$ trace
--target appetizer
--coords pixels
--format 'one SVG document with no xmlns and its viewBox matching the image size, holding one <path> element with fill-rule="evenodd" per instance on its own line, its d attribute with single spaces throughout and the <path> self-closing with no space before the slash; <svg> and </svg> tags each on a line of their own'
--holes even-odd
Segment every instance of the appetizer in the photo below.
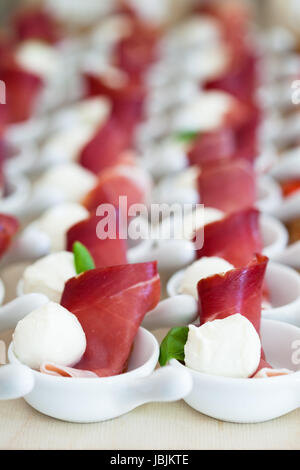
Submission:
<svg viewBox="0 0 300 470">
<path fill-rule="evenodd" d="M 93 269 L 90 258 L 81 250 L 76 257 L 77 276 L 71 278 L 65 284 L 60 303 L 51 302 L 33 312 L 18 323 L 13 338 L 13 350 L 21 362 L 42 372 L 66 377 L 95 376 L 103 377 L 120 374 L 125 371 L 135 336 L 145 314 L 156 306 L 160 298 L 160 282 L 155 263 L 145 263 Z M 30 345 L 27 343 L 30 336 Z"/>
</svg>

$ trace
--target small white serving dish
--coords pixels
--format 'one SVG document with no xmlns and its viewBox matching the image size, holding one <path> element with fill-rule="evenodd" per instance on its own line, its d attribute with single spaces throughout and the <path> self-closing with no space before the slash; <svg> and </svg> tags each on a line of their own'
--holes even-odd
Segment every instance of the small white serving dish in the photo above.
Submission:
<svg viewBox="0 0 300 470">
<path fill-rule="evenodd" d="M 116 376 L 100 378 L 73 378 L 57 377 L 41 373 L 21 364 L 13 353 L 12 344 L 9 348 L 8 355 L 11 364 L 0 369 L 0 399 L 11 399 L 23 396 L 26 402 L 35 409 L 44 414 L 65 421 L 87 423 L 103 421 L 120 416 L 143 404 L 156 401 L 173 401 L 181 399 L 191 391 L 192 381 L 187 371 L 177 370 L 171 367 L 154 371 L 159 355 L 159 346 L 154 336 L 144 328 L 139 328 L 128 364 L 128 372 Z"/>
<path fill-rule="evenodd" d="M 219 420 L 237 423 L 256 423 L 274 419 L 300 407 L 300 363 L 299 359 L 300 337 L 300 329 L 294 326 L 271 320 L 262 320 L 261 331 L 261 338 L 267 361 L 275 368 L 292 370 L 296 373 L 282 376 L 254 379 L 245 379 L 229 378 L 204 374 L 188 368 L 174 359 L 170 361 L 171 366 L 178 370 L 188 370 L 193 380 L 193 390 L 184 399 L 189 406 L 202 413 Z"/>
</svg>

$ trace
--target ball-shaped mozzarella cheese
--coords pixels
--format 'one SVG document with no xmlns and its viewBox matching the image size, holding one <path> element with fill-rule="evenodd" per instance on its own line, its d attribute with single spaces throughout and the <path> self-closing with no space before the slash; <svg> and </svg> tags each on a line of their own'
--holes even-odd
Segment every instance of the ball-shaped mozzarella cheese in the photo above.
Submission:
<svg viewBox="0 0 300 470">
<path fill-rule="evenodd" d="M 99 22 L 93 29 L 90 36 L 91 43 L 95 46 L 108 46 L 112 47 L 118 42 L 130 35 L 133 29 L 133 24 L 127 15 L 119 13 L 108 17 L 103 21 Z M 98 53 L 99 56 L 99 50 Z"/>
<path fill-rule="evenodd" d="M 103 96 L 96 96 L 98 97 L 89 98 L 82 100 L 75 104 L 63 110 L 56 112 L 53 118 L 52 127 L 55 130 L 59 130 L 81 125 L 85 125 L 90 126 L 96 129 L 100 128 L 102 124 L 106 121 L 111 111 L 111 103 L 109 99 Z"/>
<path fill-rule="evenodd" d="M 80 202 L 83 198 L 97 183 L 97 178 L 93 173 L 74 163 L 57 165 L 45 172 L 36 182 L 34 186 L 34 191 L 45 193 L 49 191 L 59 192 L 66 202 Z"/>
<path fill-rule="evenodd" d="M 62 293 L 64 289 L 65 284 L 68 280 L 76 275 L 73 253 L 63 251 L 45 256 L 26 268 L 22 277 L 24 293 L 41 293 L 46 295 L 52 302 L 60 302 Z"/>
<path fill-rule="evenodd" d="M 188 18 L 171 29 L 170 31 L 166 36 L 165 42 L 166 46 L 166 52 L 171 51 L 175 52 L 179 48 L 183 48 L 190 49 L 194 47 L 201 48 L 216 42 L 219 43 L 221 38 L 221 31 L 219 23 L 211 17 L 203 15 L 199 16 L 195 15 Z"/>
<path fill-rule="evenodd" d="M 229 49 L 225 46 L 220 44 L 216 46 L 210 46 L 200 49 L 193 50 L 186 54 L 182 63 L 182 67 L 188 77 L 198 81 L 200 80 L 204 81 L 211 80 L 221 75 L 227 68 L 230 62 L 231 55 Z"/>
<path fill-rule="evenodd" d="M 45 0 L 45 6 L 55 17 L 69 25 L 76 27 L 85 26 L 89 26 L 100 20 L 103 16 L 111 14 L 117 6 L 117 0 L 85 0 L 84 2 L 81 0 Z"/>
<path fill-rule="evenodd" d="M 60 204 L 49 209 L 37 220 L 30 225 L 36 228 L 49 236 L 51 247 L 51 252 L 62 251 L 66 249 L 66 233 L 72 226 L 89 217 L 89 211 L 79 204 L 73 203 L 66 203 L 64 204 Z"/>
<path fill-rule="evenodd" d="M 186 169 L 180 172 L 174 179 L 174 186 L 177 188 L 193 188 L 197 190 L 197 179 L 200 174 L 201 171 L 199 167 L 195 166 L 191 166 Z"/>
<path fill-rule="evenodd" d="M 206 132 L 211 131 L 221 126 L 226 115 L 230 110 L 234 102 L 233 96 L 221 91 L 210 91 L 208 92 L 204 92 L 199 94 L 198 98 L 196 98 L 190 103 L 176 110 L 172 119 L 172 126 L 174 131 L 185 131 Z"/>
<path fill-rule="evenodd" d="M 198 207 L 193 211 L 188 212 L 184 217 L 184 237 L 190 240 L 194 238 L 195 232 L 204 227 L 208 224 L 221 220 L 224 216 L 224 212 L 214 208 L 206 207 Z"/>
<path fill-rule="evenodd" d="M 197 371 L 208 374 L 236 378 L 247 378 L 252 376 L 257 369 L 260 361 L 261 353 L 261 344 L 259 336 L 251 322 L 245 317 L 239 314 L 235 314 L 221 320 L 216 320 L 206 323 L 199 327 L 192 325 L 189 326 L 188 338 L 184 349 L 186 366 Z"/>
<path fill-rule="evenodd" d="M 64 129 L 58 131 L 49 136 L 45 141 L 42 147 L 41 154 L 41 158 L 46 164 L 57 163 L 65 163 L 78 161 L 81 152 L 85 146 L 93 137 L 95 133 L 95 128 L 89 124 L 80 124 Z"/>
<path fill-rule="evenodd" d="M 47 81 L 57 77 L 62 69 L 63 65 L 59 52 L 53 47 L 43 42 L 34 40 L 27 40 L 19 45 L 16 52 L 16 60 L 22 68 L 40 76 Z"/>
<path fill-rule="evenodd" d="M 183 294 L 187 294 L 192 296 L 196 299 L 198 298 L 197 287 L 198 282 L 202 279 L 212 276 L 216 274 L 221 274 L 234 269 L 234 266 L 225 260 L 219 257 L 204 257 L 196 261 L 185 270 L 184 275 L 179 287 L 179 292 Z"/>
<path fill-rule="evenodd" d="M 220 220 L 224 217 L 224 213 L 217 209 L 199 206 L 195 210 L 191 211 L 189 210 L 185 212 L 180 206 L 170 217 L 167 213 L 163 214 L 164 219 L 158 227 L 157 230 L 158 234 L 157 238 L 166 240 L 172 238 L 178 239 L 193 240 L 196 232 L 207 224 Z M 200 244 L 204 237 L 198 237 Z M 169 210 L 168 205 L 165 209 Z M 196 248 L 202 248 L 200 246 Z"/>
<path fill-rule="evenodd" d="M 13 350 L 17 358 L 24 364 L 34 369 L 39 369 L 44 362 L 52 362 L 64 366 L 72 366 L 79 362 L 86 349 L 86 339 L 85 334 L 76 316 L 60 305 L 50 301 L 49 303 L 35 310 L 28 315 L 17 324 L 13 337 Z"/>
</svg>

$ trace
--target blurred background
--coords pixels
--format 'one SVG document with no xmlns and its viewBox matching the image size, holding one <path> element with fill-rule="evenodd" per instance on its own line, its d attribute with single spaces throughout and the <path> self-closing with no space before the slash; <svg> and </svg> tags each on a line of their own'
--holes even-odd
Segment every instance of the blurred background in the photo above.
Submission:
<svg viewBox="0 0 300 470">
<path fill-rule="evenodd" d="M 281 24 L 287 26 L 295 32 L 300 33 L 300 0 L 239 0 L 242 2 L 250 4 L 255 11 L 257 21 L 265 26 L 273 24 Z M 0 21 L 3 25 L 17 6 L 42 3 L 42 1 L 43 0 L 0 0 Z M 188 10 L 193 3 L 198 2 L 198 0 L 150 0 L 152 5 L 159 4 L 172 4 L 171 11 L 175 18 L 179 15 Z M 106 3 L 113 3 L 115 0 L 99 0 L 99 2 Z M 54 0 L 46 0 L 43 3 L 58 3 Z M 94 0 L 84 0 L 87 5 L 90 2 L 94 2 Z M 138 4 L 138 0 L 132 0 L 132 3 Z M 229 0 L 220 0 L 225 2 Z"/>
</svg>

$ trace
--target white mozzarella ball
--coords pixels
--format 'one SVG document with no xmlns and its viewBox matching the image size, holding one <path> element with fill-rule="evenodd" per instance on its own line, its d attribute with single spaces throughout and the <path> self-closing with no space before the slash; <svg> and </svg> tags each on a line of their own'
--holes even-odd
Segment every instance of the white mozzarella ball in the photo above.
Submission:
<svg viewBox="0 0 300 470">
<path fill-rule="evenodd" d="M 13 337 L 13 350 L 17 358 L 24 364 L 34 369 L 40 369 L 41 365 L 46 362 L 52 362 L 64 366 L 72 366 L 79 362 L 86 349 L 86 339 L 85 334 L 76 316 L 60 305 L 50 301 L 49 303 L 35 310 L 28 315 L 17 324 Z"/>
<path fill-rule="evenodd" d="M 213 375 L 236 378 L 247 378 L 252 376 L 257 369 L 260 361 L 261 353 L 261 344 L 259 336 L 251 322 L 245 317 L 239 314 L 235 314 L 221 320 L 216 320 L 206 323 L 199 327 L 192 325 L 189 326 L 188 338 L 184 349 L 186 366 L 197 371 L 208 374 Z"/>
<path fill-rule="evenodd" d="M 28 40 L 21 43 L 18 47 L 16 53 L 16 60 L 21 67 L 28 71 L 38 75 L 47 81 L 52 80 L 59 74 L 60 74 L 63 67 L 62 60 L 57 49 L 43 42 L 35 40 Z"/>
<path fill-rule="evenodd" d="M 22 277 L 23 294 L 32 293 L 41 293 L 46 295 L 51 301 L 59 303 L 66 283 L 69 279 L 76 276 L 76 273 L 73 253 L 64 251 L 55 253 L 45 256 L 26 268 Z"/>
<path fill-rule="evenodd" d="M 197 287 L 198 282 L 202 279 L 212 276 L 216 274 L 221 274 L 234 269 L 234 266 L 222 258 L 218 257 L 203 257 L 192 264 L 185 270 L 184 275 L 179 288 L 179 292 L 183 294 L 187 294 L 192 296 L 196 299 L 198 298 Z"/>
<path fill-rule="evenodd" d="M 83 198 L 97 183 L 97 178 L 93 173 L 77 164 L 73 163 L 57 165 L 45 172 L 36 182 L 33 189 L 38 193 L 40 192 L 45 194 L 52 191 L 61 195 L 62 199 L 67 202 L 80 202 Z"/>
<path fill-rule="evenodd" d="M 67 203 L 63 204 L 60 204 L 49 209 L 37 220 L 31 224 L 31 226 L 48 235 L 50 242 L 52 252 L 62 251 L 66 249 L 66 233 L 72 226 L 88 218 L 89 214 L 88 210 L 79 204 L 73 203 Z"/>
</svg>

